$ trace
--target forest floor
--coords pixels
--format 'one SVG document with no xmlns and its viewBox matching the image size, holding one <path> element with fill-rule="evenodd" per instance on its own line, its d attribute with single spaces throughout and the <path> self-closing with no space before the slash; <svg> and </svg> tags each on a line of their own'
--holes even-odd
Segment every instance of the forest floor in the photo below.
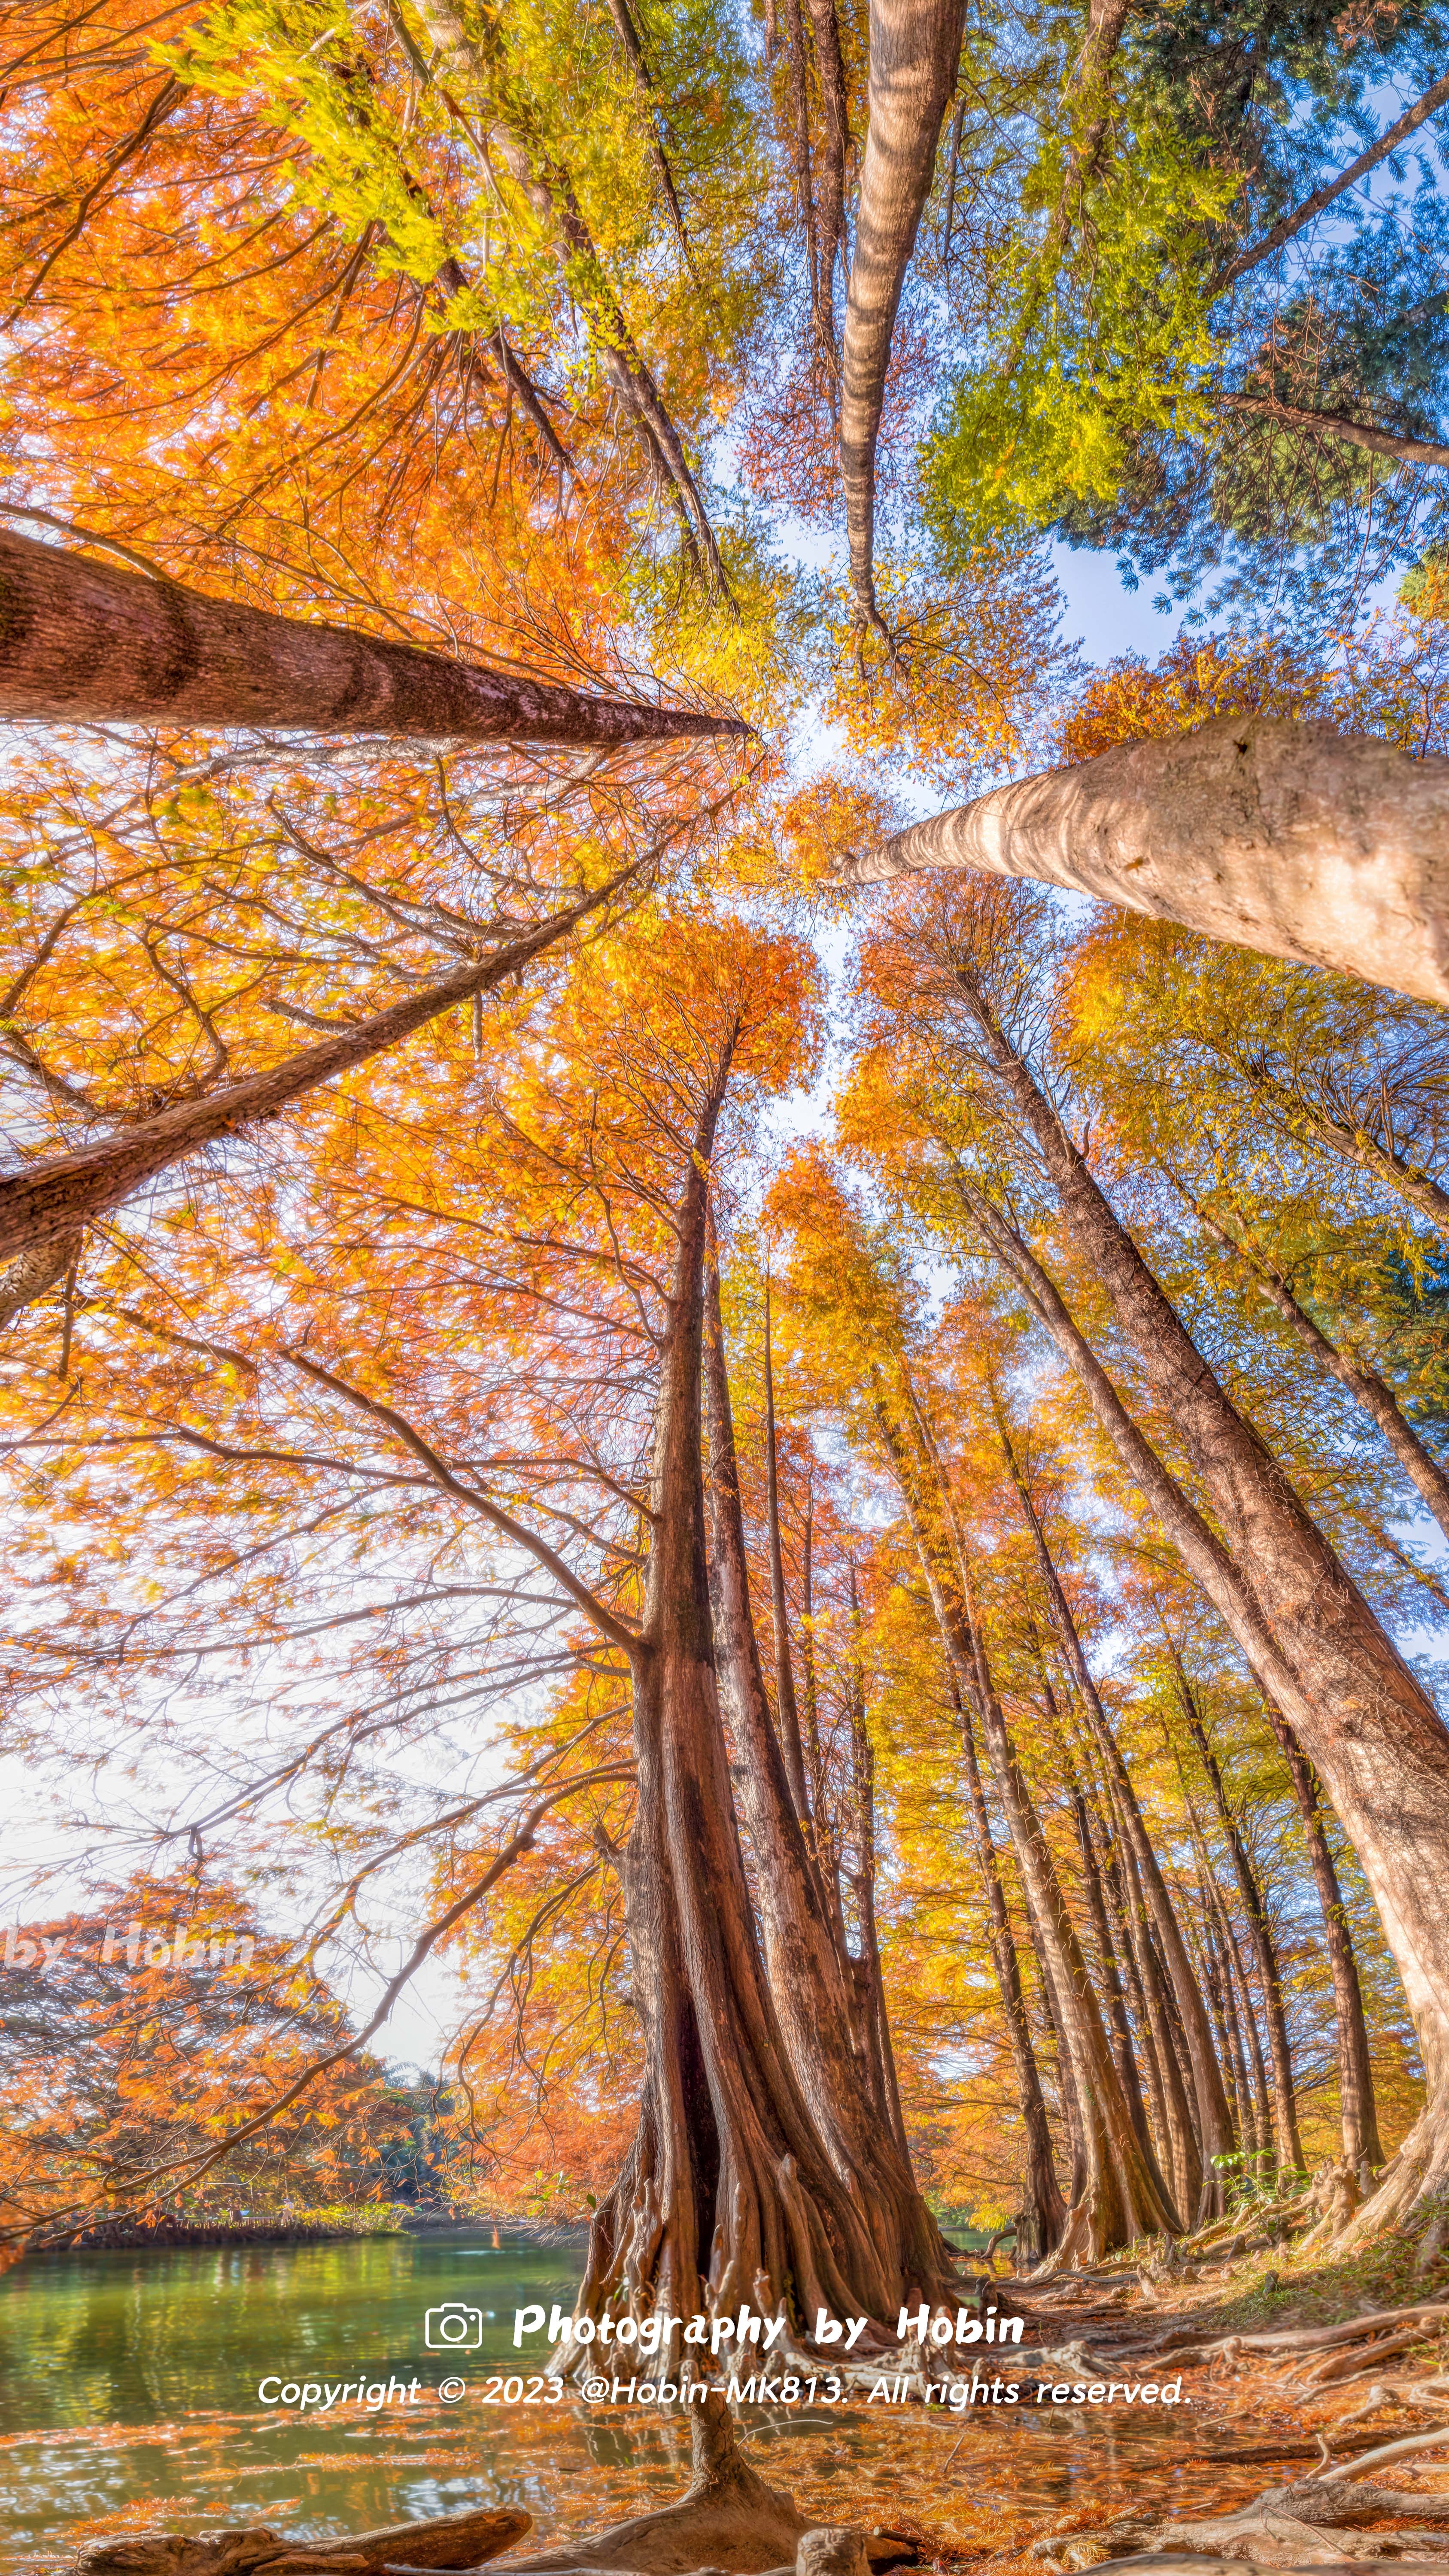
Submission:
<svg viewBox="0 0 1449 2576">
<path fill-rule="evenodd" d="M 1070 2457 L 1074 2495 L 1065 2509 L 1042 2502 L 1019 2436 L 1017 2477 L 997 2465 L 999 2409 L 988 2426 L 950 2418 L 930 2424 L 937 2464 L 921 2457 L 914 2489 L 900 2442 L 891 2444 L 897 2497 L 913 2492 L 914 2512 L 890 2515 L 943 2575 L 989 2566 L 1001 2576 L 1064 2576 L 1123 2557 L 1225 2558 L 1279 2567 L 1376 2559 L 1449 2564 L 1449 2251 L 1438 2251 L 1434 2232 L 1386 2238 L 1346 2259 L 1325 2244 L 1266 2245 L 1226 2258 L 1211 2242 L 1222 2226 L 1182 2245 L 1179 2267 L 1145 2269 L 1126 2257 L 1048 2283 L 1002 2282 L 1028 2315 L 1022 2360 L 1049 2355 L 1060 2383 L 1181 2378 L 1181 2402 L 1174 2408 L 1087 2404 L 1050 2408 Z M 879 2520 L 882 2491 L 878 2472 L 832 2496 L 834 2519 Z M 1396 2461 L 1385 2490 L 1378 2454 L 1417 2437 L 1423 2447 Z M 1360 2464 L 1373 2452 L 1372 2484 L 1361 2483 Z"/>
</svg>

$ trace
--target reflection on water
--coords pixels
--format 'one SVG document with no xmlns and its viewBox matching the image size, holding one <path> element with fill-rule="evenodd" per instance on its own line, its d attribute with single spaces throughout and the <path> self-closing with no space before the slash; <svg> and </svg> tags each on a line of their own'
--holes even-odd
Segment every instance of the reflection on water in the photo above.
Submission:
<svg viewBox="0 0 1449 2576">
<path fill-rule="evenodd" d="M 487 2383 L 527 2361 L 510 2342 L 515 2305 L 571 2300 L 578 2252 L 476 2230 L 298 2246 L 93 2253 L 32 2259 L 0 2279 L 0 2569 L 55 2568 L 81 2531 L 259 2522 L 318 2537 L 490 2503 L 523 2505 L 550 2541 L 678 2494 L 688 2475 L 688 2429 L 626 2408 L 488 2403 Z M 752 2464 L 826 2520 L 918 2514 L 957 2541 L 1001 2543 L 1000 2519 L 1123 2500 L 1129 2482 L 1146 2481 L 1160 2510 L 1207 2510 L 1215 2500 L 1257 2492 L 1264 2473 L 1204 2466 L 1202 2417 L 1151 2411 L 997 2409 L 963 2418 L 911 2406 L 755 2412 L 748 2427 Z M 265 2409 L 256 2388 L 270 2372 L 291 2379 L 418 2381 L 419 2401 L 372 2412 L 354 2400 L 321 2416 Z M 445 2299 L 478 2309 L 480 2345 L 463 2356 L 428 2351 L 423 2314 Z M 453 2373 L 468 2381 L 461 2404 L 441 2403 L 438 2382 Z"/>
</svg>

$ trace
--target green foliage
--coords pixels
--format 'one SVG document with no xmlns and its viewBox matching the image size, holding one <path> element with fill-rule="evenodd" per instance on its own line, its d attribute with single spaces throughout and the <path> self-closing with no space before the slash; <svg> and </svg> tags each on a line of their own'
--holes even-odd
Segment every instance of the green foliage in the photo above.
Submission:
<svg viewBox="0 0 1449 2576">
<path fill-rule="evenodd" d="M 1211 237 L 1239 191 L 1239 174 L 1214 167 L 1159 114 L 1117 117 L 1110 144 L 1094 146 L 1090 111 L 1081 106 L 1069 127 L 1047 144 L 1024 199 L 1026 222 L 1005 244 L 992 299 L 999 318 L 996 349 L 956 383 L 948 415 L 928 444 L 925 469 L 931 516 L 951 555 L 984 535 L 1023 522 L 1044 528 L 1071 502 L 1110 505 L 1122 490 L 1136 442 L 1144 433 L 1166 431 L 1179 438 L 1204 434 L 1212 416 L 1207 374 L 1220 352 L 1210 315 Z M 1076 235 L 1064 257 L 1064 233 Z"/>
</svg>

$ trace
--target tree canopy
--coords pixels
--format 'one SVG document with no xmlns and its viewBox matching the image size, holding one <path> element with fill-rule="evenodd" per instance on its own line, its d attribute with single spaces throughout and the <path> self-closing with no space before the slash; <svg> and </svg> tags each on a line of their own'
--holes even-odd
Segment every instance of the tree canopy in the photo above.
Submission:
<svg viewBox="0 0 1449 2576">
<path fill-rule="evenodd" d="M 0 826 L 9 1169 L 0 1176 L 0 1295 L 13 1585 L 0 1628 L 5 1724 L 59 1820 L 15 1871 L 26 2011 L 6 2055 L 8 2243 L 156 2213 L 230 2163 L 384 2183 L 425 2130 L 453 2182 L 502 2206 L 594 2213 L 577 2318 L 763 2304 L 803 2350 L 820 2307 L 868 2319 L 862 2366 L 955 2282 L 945 2212 L 1014 2220 L 1020 2255 L 1079 2264 L 1338 2174 L 1335 2226 L 1419 2226 L 1449 2188 L 1449 1757 L 1439 1640 L 1449 1609 L 1449 858 L 1442 22 L 1434 7 L 969 9 L 954 0 L 524 0 L 35 0 L 3 12 L 8 348 L 0 420 Z M 1108 548 L 1185 612 L 1165 652 L 1099 660 L 1065 625 L 1059 548 Z M 123 1903 L 178 1926 L 244 1918 L 255 1952 L 233 1988 L 91 1954 Z M 397 1997 L 445 1969 L 458 2005 L 425 2117 L 381 2059 Z M 49 1944 L 74 2012 L 60 2089 L 37 2099 L 58 2023 Z"/>
</svg>

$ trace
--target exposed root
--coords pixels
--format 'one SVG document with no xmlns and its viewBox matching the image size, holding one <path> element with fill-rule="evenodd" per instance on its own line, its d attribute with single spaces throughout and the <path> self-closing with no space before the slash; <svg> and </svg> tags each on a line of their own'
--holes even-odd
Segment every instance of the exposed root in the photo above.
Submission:
<svg viewBox="0 0 1449 2576">
<path fill-rule="evenodd" d="M 646 2571 L 646 2576 L 683 2576 L 683 2571 L 709 2567 L 751 2576 L 793 2560 L 808 2521 L 791 2499 L 766 2483 L 740 2456 L 725 2399 L 709 2394 L 691 2413 L 693 2472 L 687 2493 L 672 2505 L 610 2525 L 590 2539 L 508 2563 L 507 2576 L 557 2576 L 557 2571 L 576 2568 Z"/>
<path fill-rule="evenodd" d="M 432 2571 L 477 2569 L 509 2548 L 531 2528 L 532 2516 L 518 2509 L 480 2509 L 419 2523 L 385 2527 L 337 2541 L 289 2542 L 275 2530 L 259 2527 L 217 2531 L 197 2536 L 156 2531 L 94 2541 L 81 2547 L 74 2562 L 74 2576 L 263 2576 L 304 2576 L 309 2569 L 319 2576 L 381 2576 L 381 2571 L 399 2566 Z"/>
<path fill-rule="evenodd" d="M 1417 2220 L 1432 2231 L 1449 2191 L 1449 2119 L 1444 2105 L 1432 2101 L 1422 2112 L 1380 2178 L 1378 2186 L 1335 2239 L 1335 2253 L 1348 2253 L 1368 2246 L 1390 2231 L 1412 2231 Z"/>
</svg>

